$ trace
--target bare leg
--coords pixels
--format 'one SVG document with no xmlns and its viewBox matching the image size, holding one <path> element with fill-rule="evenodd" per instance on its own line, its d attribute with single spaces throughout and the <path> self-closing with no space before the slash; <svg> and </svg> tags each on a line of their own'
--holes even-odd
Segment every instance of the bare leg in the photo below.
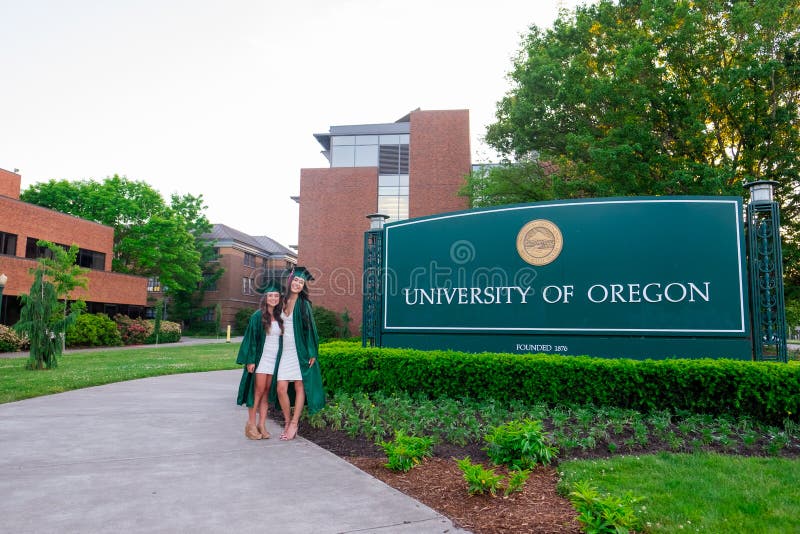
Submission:
<svg viewBox="0 0 800 534">
<path fill-rule="evenodd" d="M 305 394 L 302 380 L 294 381 L 295 389 L 295 396 L 294 413 L 285 434 L 285 440 L 290 440 L 295 438 L 297 434 L 299 425 L 299 420 L 302 414 L 305 402 Z"/>
<path fill-rule="evenodd" d="M 255 382 L 256 386 L 254 403 L 254 407 L 257 407 L 259 412 L 258 423 L 256 427 L 258 431 L 264 439 L 268 439 L 270 436 L 265 427 L 268 407 L 268 398 L 269 384 L 271 379 L 271 375 L 260 373 L 255 374 Z"/>
<path fill-rule="evenodd" d="M 289 382 L 285 380 L 279 380 L 277 384 L 276 391 L 278 399 L 284 419 L 284 430 L 280 438 L 284 438 L 291 418 L 291 413 L 290 400 L 288 396 L 288 388 Z"/>
</svg>

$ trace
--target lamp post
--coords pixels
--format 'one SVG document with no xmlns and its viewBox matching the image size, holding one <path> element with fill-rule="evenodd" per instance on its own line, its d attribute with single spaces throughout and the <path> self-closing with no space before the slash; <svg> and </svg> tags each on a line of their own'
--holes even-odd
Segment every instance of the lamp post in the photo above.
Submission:
<svg viewBox="0 0 800 534">
<path fill-rule="evenodd" d="M 3 324 L 3 292 L 8 279 L 4 272 L 0 276 L 0 324 Z"/>
<path fill-rule="evenodd" d="M 774 181 L 758 180 L 743 185 L 750 191 L 750 201 L 747 207 L 747 234 L 750 281 L 754 359 L 760 361 L 776 361 L 787 362 L 786 319 L 785 315 L 780 224 L 778 203 L 774 199 L 774 189 L 778 182 Z M 765 353 L 765 347 L 770 349 Z"/>
<path fill-rule="evenodd" d="M 370 229 L 365 232 L 363 268 L 362 333 L 362 346 L 381 346 L 380 332 L 381 312 L 381 304 L 383 292 L 382 280 L 383 264 L 383 246 L 384 224 L 389 215 L 375 213 L 366 216 L 370 221 Z"/>
</svg>

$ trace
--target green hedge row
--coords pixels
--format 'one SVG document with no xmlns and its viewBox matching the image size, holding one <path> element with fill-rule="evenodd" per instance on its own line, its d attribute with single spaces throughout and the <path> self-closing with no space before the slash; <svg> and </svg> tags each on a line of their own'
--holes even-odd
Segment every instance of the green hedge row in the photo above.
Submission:
<svg viewBox="0 0 800 534">
<path fill-rule="evenodd" d="M 666 409 L 718 415 L 748 416 L 769 424 L 780 424 L 787 418 L 797 422 L 800 409 L 800 365 L 718 359 L 699 359 L 637 360 L 563 356 L 539 354 L 526 355 L 364 348 L 355 343 L 333 342 L 320 346 L 321 365 L 326 388 L 350 392 L 401 391 L 435 397 L 494 399 L 503 402 L 517 400 L 529 403 L 592 405 L 629 408 L 644 412 Z"/>
</svg>

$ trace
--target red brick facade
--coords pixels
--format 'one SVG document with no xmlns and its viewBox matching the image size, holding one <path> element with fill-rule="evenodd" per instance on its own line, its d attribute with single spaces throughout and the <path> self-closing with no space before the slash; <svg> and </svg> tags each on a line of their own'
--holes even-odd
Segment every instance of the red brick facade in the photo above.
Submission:
<svg viewBox="0 0 800 534">
<path fill-rule="evenodd" d="M 369 221 L 365 216 L 375 212 L 377 204 L 377 168 L 373 167 L 356 168 L 302 169 L 300 187 L 298 265 L 307 266 L 315 279 L 309 285 L 310 298 L 314 304 L 342 313 L 347 310 L 353 320 L 354 334 L 358 333 L 357 328 L 361 321 L 363 248 L 364 232 L 369 229 Z"/>
<path fill-rule="evenodd" d="M 36 264 L 35 260 L 25 258 L 27 238 L 69 245 L 75 244 L 81 248 L 105 254 L 105 270 L 90 270 L 88 277 L 88 291 L 79 289 L 71 296 L 93 302 L 147 306 L 147 278 L 110 272 L 113 252 L 113 228 L 23 202 L 19 200 L 20 175 L 0 169 L 0 232 L 16 235 L 16 255 L 0 255 L 0 272 L 7 275 L 8 281 L 3 293 L 5 297 L 27 293 L 33 280 L 28 270 Z"/>
<path fill-rule="evenodd" d="M 452 111 L 417 111 L 411 113 L 410 129 L 409 218 L 420 217 L 439 213 L 463 210 L 468 208 L 468 199 L 457 194 L 465 182 L 465 176 L 471 171 L 471 157 L 469 133 L 469 110 L 454 110 Z"/>
<path fill-rule="evenodd" d="M 301 169 L 299 206 L 298 265 L 307 266 L 316 279 L 309 286 L 313 303 L 341 313 L 347 310 L 352 320 L 351 333 L 358 336 L 361 321 L 363 289 L 362 284 L 364 233 L 370 227 L 366 216 L 377 211 L 378 172 L 376 167 Z M 469 116 L 467 110 L 447 111 L 415 111 L 410 114 L 409 169 L 409 217 L 417 217 L 466 209 L 469 201 L 457 194 L 471 168 L 471 157 L 469 137 Z"/>
</svg>

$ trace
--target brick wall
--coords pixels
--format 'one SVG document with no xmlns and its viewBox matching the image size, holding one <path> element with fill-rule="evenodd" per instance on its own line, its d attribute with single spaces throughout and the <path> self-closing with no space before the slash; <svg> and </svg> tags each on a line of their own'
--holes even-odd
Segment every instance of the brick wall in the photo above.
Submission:
<svg viewBox="0 0 800 534">
<path fill-rule="evenodd" d="M 447 110 L 445 111 L 415 111 L 410 114 L 410 161 L 409 192 L 409 216 L 413 218 L 468 208 L 468 198 L 456 195 L 465 182 L 464 177 L 471 171 L 471 158 L 469 132 L 469 110 Z"/>
<path fill-rule="evenodd" d="M 341 313 L 346 309 L 353 320 L 351 324 L 352 333 L 356 335 L 361 322 L 363 249 L 364 232 L 369 229 L 369 220 L 365 217 L 377 210 L 377 168 L 372 168 L 301 169 L 299 216 L 298 265 L 306 266 L 316 279 L 309 284 L 310 297 L 313 303 Z"/>
<path fill-rule="evenodd" d="M 19 199 L 21 184 L 21 176 L 16 173 L 2 169 L 0 169 L 0 195 L 6 196 L 15 199 Z"/>
</svg>

